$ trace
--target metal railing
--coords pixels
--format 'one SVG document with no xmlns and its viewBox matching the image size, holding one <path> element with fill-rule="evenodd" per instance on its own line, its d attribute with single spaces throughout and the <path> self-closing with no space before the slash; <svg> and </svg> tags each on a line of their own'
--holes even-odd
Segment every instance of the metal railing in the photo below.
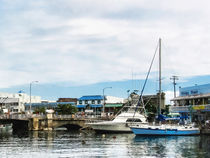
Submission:
<svg viewBox="0 0 210 158">
<path fill-rule="evenodd" d="M 74 118 L 74 115 L 53 115 L 53 118 L 56 119 L 69 119 Z"/>
<path fill-rule="evenodd" d="M 43 118 L 41 119 L 47 118 L 47 115 L 41 114 L 43 115 L 37 114 L 0 114 L 0 119 L 11 119 L 26 120 L 32 118 Z M 92 119 L 90 120 L 95 119 L 100 119 L 98 120 L 102 119 L 101 115 L 77 115 L 79 114 L 71 115 L 59 115 L 53 114 L 52 117 L 54 119 Z M 111 119 L 107 117 L 106 117 L 106 119 Z"/>
<path fill-rule="evenodd" d="M 31 114 L 9 114 L 11 115 L 7 114 L 0 114 L 0 119 L 20 119 L 18 120 L 33 118 L 37 117 L 42 118 L 47 117 L 45 115 Z"/>
</svg>

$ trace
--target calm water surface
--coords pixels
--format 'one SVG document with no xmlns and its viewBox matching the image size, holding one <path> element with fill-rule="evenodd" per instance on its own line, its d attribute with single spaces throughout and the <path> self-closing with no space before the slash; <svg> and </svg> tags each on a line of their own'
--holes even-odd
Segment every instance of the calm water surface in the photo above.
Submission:
<svg viewBox="0 0 210 158">
<path fill-rule="evenodd" d="M 54 158 L 61 157 L 59 158 L 74 157 L 175 157 L 179 158 L 184 157 L 200 157 L 198 158 L 206 157 L 210 157 L 210 136 L 193 136 L 185 137 L 181 136 L 171 137 L 136 137 L 132 134 L 107 134 L 105 135 L 101 134 L 61 131 L 57 131 L 53 132 L 33 132 L 22 134 L 22 133 L 3 136 L 0 137 L 0 158 L 43 158 Z"/>
</svg>

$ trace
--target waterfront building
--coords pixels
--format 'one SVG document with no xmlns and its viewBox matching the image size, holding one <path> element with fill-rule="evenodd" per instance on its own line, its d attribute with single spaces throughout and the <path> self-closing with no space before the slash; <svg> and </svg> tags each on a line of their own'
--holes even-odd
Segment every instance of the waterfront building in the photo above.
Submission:
<svg viewBox="0 0 210 158">
<path fill-rule="evenodd" d="M 21 90 L 19 93 L 6 93 L 0 92 L 0 108 L 1 110 L 12 114 L 13 113 L 20 113 L 25 111 L 25 103 L 29 103 L 30 101 L 30 96 L 25 93 L 24 94 Z M 39 96 L 31 96 L 31 101 L 32 103 L 39 102 L 37 103 L 41 102 L 41 97 Z"/>
<path fill-rule="evenodd" d="M 114 114 L 121 109 L 123 105 L 126 101 L 126 99 L 112 96 L 105 96 L 105 113 L 107 113 L 109 115 Z"/>
<path fill-rule="evenodd" d="M 105 113 L 109 114 L 113 114 L 117 109 L 121 108 L 124 102 L 124 100 L 125 99 L 111 96 L 105 96 L 105 98 L 101 95 L 90 95 L 86 96 L 83 96 L 78 99 L 77 103 L 77 107 L 79 112 L 85 112 L 86 114 L 95 115 L 101 115 L 103 108 L 104 103 L 105 105 Z M 104 102 L 105 100 L 105 104 Z"/>
<path fill-rule="evenodd" d="M 159 103 L 159 93 L 155 94 L 157 95 L 143 95 L 143 98 L 142 96 L 144 103 L 144 104 L 155 105 L 156 105 L 156 108 Z M 162 92 L 161 95 L 161 102 L 160 109 L 165 109 L 165 93 Z"/>
<path fill-rule="evenodd" d="M 160 97 L 158 92 L 157 94 L 143 95 L 142 98 L 145 106 L 152 106 L 156 108 L 154 109 L 157 109 L 159 104 L 159 101 Z M 130 94 L 129 99 L 130 103 L 132 100 L 132 104 L 137 104 L 139 100 L 140 96 L 134 92 Z M 160 107 L 162 111 L 163 110 L 165 109 L 165 94 L 163 91 L 161 94 L 161 103 Z M 140 104 L 142 104 L 141 101 Z"/>
<path fill-rule="evenodd" d="M 179 92 L 179 96 L 171 100 L 174 104 L 170 107 L 170 111 L 174 113 L 179 113 L 183 116 L 188 117 L 192 115 L 193 117 L 193 121 L 201 121 L 210 120 L 210 84 L 206 84 L 204 85 L 197 85 L 189 87 L 181 88 L 180 86 Z"/>
</svg>

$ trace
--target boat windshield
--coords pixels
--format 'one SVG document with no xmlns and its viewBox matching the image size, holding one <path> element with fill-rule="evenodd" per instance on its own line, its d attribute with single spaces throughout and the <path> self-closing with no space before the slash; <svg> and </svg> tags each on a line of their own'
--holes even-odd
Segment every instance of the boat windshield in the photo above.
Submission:
<svg viewBox="0 0 210 158">
<path fill-rule="evenodd" d="M 125 121 L 128 122 L 143 122 L 139 119 L 133 118 L 129 118 Z"/>
</svg>

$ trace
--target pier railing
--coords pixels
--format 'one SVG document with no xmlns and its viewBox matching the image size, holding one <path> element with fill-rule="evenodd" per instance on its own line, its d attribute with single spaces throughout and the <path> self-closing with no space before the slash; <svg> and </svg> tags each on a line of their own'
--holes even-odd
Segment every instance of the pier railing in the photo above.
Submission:
<svg viewBox="0 0 210 158">
<path fill-rule="evenodd" d="M 76 115 L 78 114 L 74 115 L 75 114 L 69 115 L 61 115 L 53 114 L 52 117 L 52 119 L 73 119 L 90 120 L 108 120 L 111 118 L 109 117 L 105 117 L 90 115 Z M 44 119 L 48 116 L 47 115 L 41 114 L 9 114 L 11 115 L 7 114 L 0 114 L 0 119 L 14 119 L 23 120 L 27 120 L 31 118 L 35 118 Z"/>
<path fill-rule="evenodd" d="M 26 120 L 30 118 L 34 118 L 37 117 L 42 118 L 47 117 L 45 115 L 31 114 L 9 114 L 11 115 L 5 114 L 1 114 L 0 117 L 0 119 L 15 119 L 22 120 Z"/>
</svg>

